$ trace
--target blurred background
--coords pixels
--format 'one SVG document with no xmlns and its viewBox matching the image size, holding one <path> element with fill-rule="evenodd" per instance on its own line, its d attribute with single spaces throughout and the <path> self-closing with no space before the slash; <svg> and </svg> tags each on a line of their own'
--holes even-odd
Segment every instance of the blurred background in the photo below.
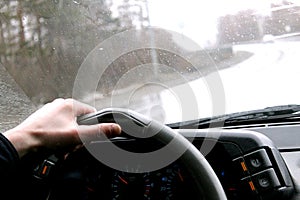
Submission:
<svg viewBox="0 0 300 200">
<path fill-rule="evenodd" d="M 0 91 L 2 115 L 4 119 L 2 123 L 13 121 L 17 115 L 21 119 L 37 107 L 58 97 L 71 97 L 74 80 L 80 66 L 90 51 L 98 44 L 113 35 L 129 29 L 140 29 L 151 26 L 159 26 L 177 31 L 194 39 L 220 68 L 228 66 L 225 61 L 229 62 L 238 53 L 232 51 L 232 46 L 242 44 L 264 42 L 271 42 L 274 38 L 290 34 L 297 34 L 300 30 L 300 5 L 295 1 L 278 1 L 274 3 L 266 0 L 259 9 L 244 8 L 242 3 L 234 9 L 226 9 L 231 7 L 227 1 L 199 1 L 198 9 L 193 3 L 190 8 L 188 0 L 185 7 L 176 6 L 172 1 L 120 0 L 1 0 L 0 5 L 0 73 L 1 91 Z M 133 63 L 121 58 L 106 72 L 107 79 L 100 80 L 99 86 L 101 91 L 101 85 L 106 85 L 102 89 L 102 93 L 109 93 L 114 85 L 123 74 L 139 64 L 149 62 L 143 55 L 150 55 L 149 49 L 141 53 L 135 52 L 128 56 L 138 57 L 138 62 Z M 226 10 L 210 18 L 199 17 L 210 13 L 209 9 L 221 9 Z M 183 20 L 177 20 L 175 25 L 166 20 L 178 17 Z M 247 59 L 251 54 L 239 54 L 239 59 Z M 159 58 L 163 65 L 169 59 Z M 219 8 L 215 7 L 216 3 L 222 3 Z M 252 1 L 258 4 L 262 4 L 260 1 Z M 160 9 L 154 10 L 160 4 Z M 187 19 L 185 13 L 190 13 Z M 178 64 L 179 60 L 173 60 Z M 167 65 L 172 66 L 172 62 Z"/>
</svg>

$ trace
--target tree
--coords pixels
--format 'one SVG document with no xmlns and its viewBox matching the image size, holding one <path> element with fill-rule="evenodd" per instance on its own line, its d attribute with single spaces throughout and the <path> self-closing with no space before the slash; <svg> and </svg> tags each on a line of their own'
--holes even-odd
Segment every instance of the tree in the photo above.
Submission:
<svg viewBox="0 0 300 200">
<path fill-rule="evenodd" d="M 300 6 L 297 5 L 287 1 L 283 1 L 282 3 L 278 4 L 271 4 L 271 15 L 266 18 L 265 27 L 265 34 L 280 35 L 289 33 L 300 32 Z"/>
<path fill-rule="evenodd" d="M 101 0 L 97 1 L 89 0 L 4 0 L 0 2 L 1 13 L 0 14 L 0 61 L 27 95 L 37 104 L 42 104 L 58 96 L 65 97 L 71 96 L 73 84 L 78 69 L 88 53 L 99 43 L 105 39 L 127 28 L 134 28 L 137 23 L 135 18 L 135 22 L 122 18 L 126 13 L 130 13 L 129 7 L 123 6 L 122 13 L 115 18 L 110 8 L 113 4 L 112 0 Z"/>
<path fill-rule="evenodd" d="M 255 12 L 252 10 L 244 10 L 246 11 L 241 11 L 234 15 L 228 15 L 221 17 L 220 17 L 218 25 L 218 43 L 221 44 L 237 44 L 243 42 L 251 42 L 256 41 L 261 39 L 262 37 L 259 25 L 259 20 L 260 16 L 255 15 Z"/>
</svg>

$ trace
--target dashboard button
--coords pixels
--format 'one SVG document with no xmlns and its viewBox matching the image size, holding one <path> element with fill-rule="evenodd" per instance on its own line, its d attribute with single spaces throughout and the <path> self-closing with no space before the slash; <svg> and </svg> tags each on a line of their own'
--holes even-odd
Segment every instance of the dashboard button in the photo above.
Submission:
<svg viewBox="0 0 300 200">
<path fill-rule="evenodd" d="M 245 197 L 247 199 L 257 199 L 258 195 L 258 192 L 256 187 L 254 183 L 250 177 L 246 177 L 241 180 L 241 185 L 240 192 L 242 193 L 243 197 Z"/>
<path fill-rule="evenodd" d="M 241 178 L 248 176 L 249 176 L 249 171 L 245 161 L 243 157 L 240 157 L 233 160 L 233 161 L 235 169 L 239 172 Z"/>
<path fill-rule="evenodd" d="M 272 167 L 272 164 L 265 149 L 261 149 L 251 153 L 244 156 L 246 164 L 250 172 L 251 173 L 255 173 L 265 169 L 269 167 Z"/>
<path fill-rule="evenodd" d="M 262 191 L 269 190 L 267 189 L 275 188 L 280 186 L 280 183 L 276 174 L 274 170 L 275 169 L 268 169 L 264 171 L 263 171 L 252 176 L 252 179 L 257 189 L 257 190 Z"/>
</svg>

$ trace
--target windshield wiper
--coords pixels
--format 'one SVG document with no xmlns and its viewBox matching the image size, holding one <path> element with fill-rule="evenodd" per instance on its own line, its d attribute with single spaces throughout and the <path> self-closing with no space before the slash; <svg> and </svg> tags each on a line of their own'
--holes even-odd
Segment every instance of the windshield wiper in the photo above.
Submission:
<svg viewBox="0 0 300 200">
<path fill-rule="evenodd" d="M 205 118 L 194 120 L 169 124 L 167 125 L 173 128 L 206 128 L 210 127 L 210 128 L 240 125 L 247 125 L 257 123 L 263 123 L 267 122 L 269 123 L 282 121 L 283 119 L 287 120 L 288 119 L 294 119 L 300 117 L 300 105 L 296 105 L 292 104 L 293 105 L 288 105 L 269 107 L 263 109 L 248 111 L 229 114 L 213 117 Z"/>
</svg>

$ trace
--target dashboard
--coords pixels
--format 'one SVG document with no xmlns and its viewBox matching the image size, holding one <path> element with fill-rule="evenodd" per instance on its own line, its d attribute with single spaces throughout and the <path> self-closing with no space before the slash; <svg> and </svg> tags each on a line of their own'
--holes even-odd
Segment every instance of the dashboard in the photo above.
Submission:
<svg viewBox="0 0 300 200">
<path fill-rule="evenodd" d="M 177 131 L 187 138 L 205 157 L 213 169 L 220 181 L 229 200 L 242 200 L 297 199 L 297 192 L 298 184 L 295 173 L 299 174 L 298 167 L 298 163 L 294 161 L 299 160 L 296 147 L 289 144 L 276 133 L 291 127 L 292 126 L 270 126 L 266 127 L 255 127 L 239 129 L 213 129 L 211 130 L 181 129 Z M 111 199 L 116 200 L 120 199 L 171 200 L 180 200 L 184 199 L 188 196 L 194 199 L 202 199 L 198 197 L 192 182 L 193 174 L 187 173 L 187 166 L 179 159 L 171 164 L 161 169 L 155 171 L 140 173 L 131 173 L 115 170 L 101 163 L 88 153 L 86 149 L 82 149 L 72 154 L 65 161 L 62 168 L 58 163 L 55 170 L 56 174 L 53 178 L 55 184 L 48 199 Z M 161 148 L 162 144 L 146 139 L 139 140 L 124 138 L 117 138 L 113 140 L 114 144 L 129 151 L 140 152 L 146 152 Z M 295 139 L 289 138 L 290 143 L 295 143 Z M 294 129 L 299 130 L 298 126 Z M 98 146 L 97 142 L 93 145 Z"/>
<path fill-rule="evenodd" d="M 147 200 L 156 199 L 185 199 L 187 194 L 191 195 L 195 197 L 198 194 L 193 186 L 192 180 L 185 167 L 180 161 L 176 161 L 161 169 L 147 172 L 139 173 L 137 168 L 137 173 L 115 170 L 99 162 L 97 159 L 90 155 L 86 149 L 80 149 L 80 150 L 72 154 L 65 160 L 61 166 L 57 163 L 55 176 L 53 182 L 57 183 L 51 192 L 50 199 L 99 199 L 108 200 L 143 199 Z M 139 141 L 131 139 L 118 138 L 113 141 L 115 145 L 128 150 L 143 153 L 141 152 L 149 151 L 160 148 L 161 145 L 151 140 L 143 140 Z M 93 144 L 97 148 L 98 143 L 97 142 Z"/>
</svg>

